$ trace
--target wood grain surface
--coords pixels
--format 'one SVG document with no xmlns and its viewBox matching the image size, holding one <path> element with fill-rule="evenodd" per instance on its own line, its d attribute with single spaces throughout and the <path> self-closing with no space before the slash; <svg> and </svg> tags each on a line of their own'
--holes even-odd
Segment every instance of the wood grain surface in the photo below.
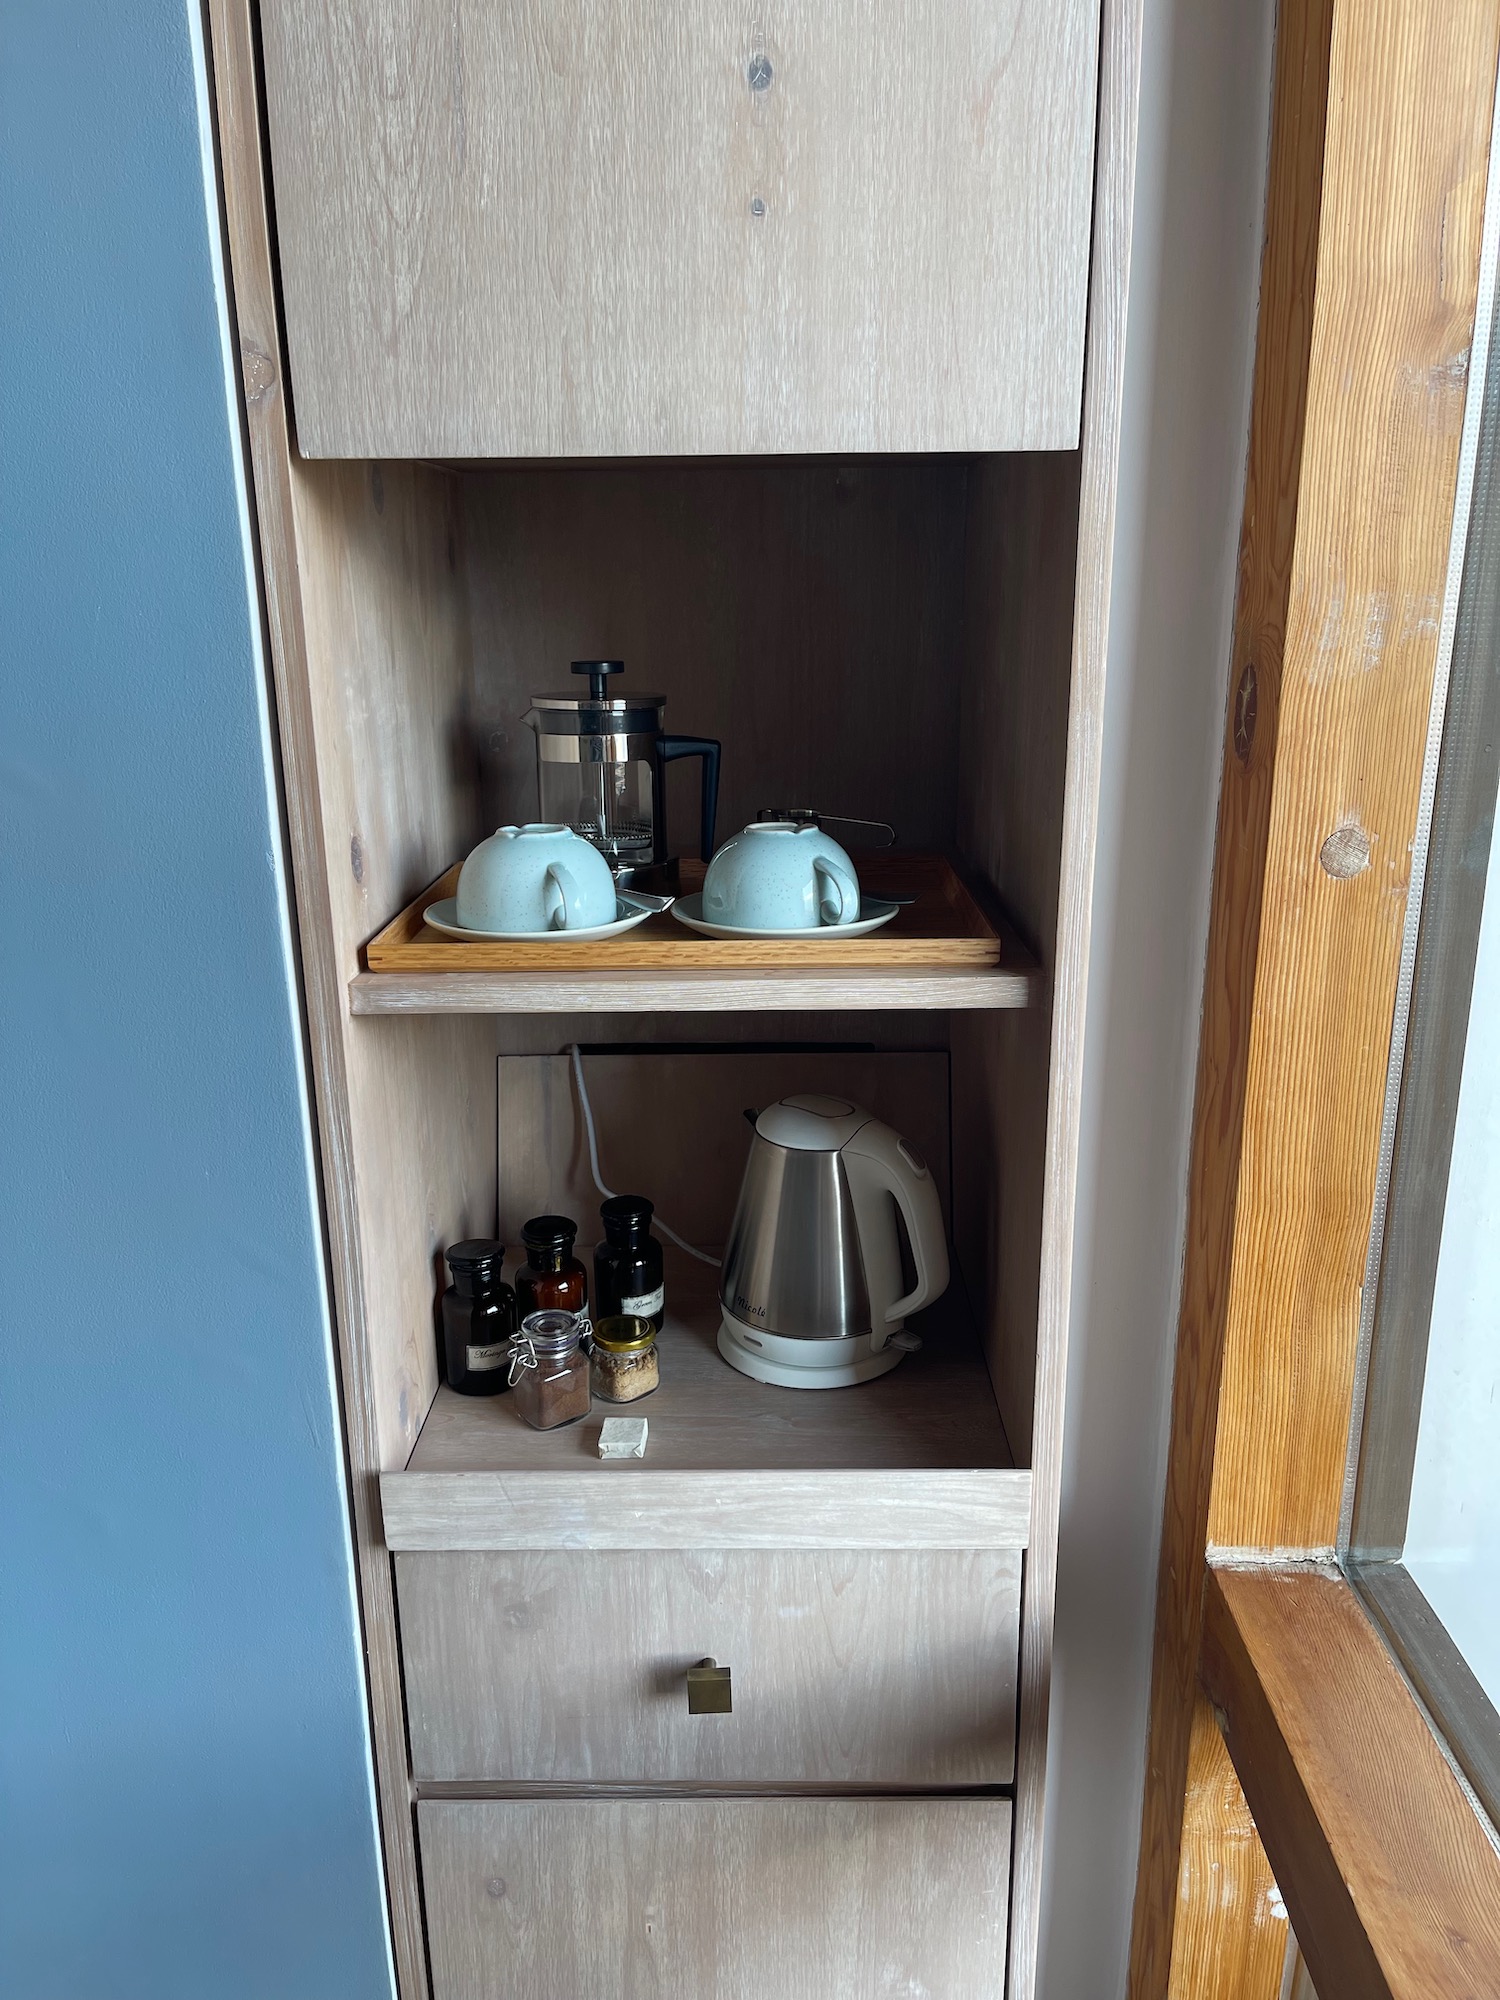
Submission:
<svg viewBox="0 0 1500 2000">
<path fill-rule="evenodd" d="M 959 850 L 972 873 L 998 888 L 1042 965 L 1051 965 L 1057 938 L 1063 810 L 1067 767 L 1080 467 L 1076 455 L 982 460 L 971 475 L 959 769 Z M 1038 978 L 1027 1019 L 955 1019 L 951 1036 L 958 1087 L 954 1094 L 955 1244 L 969 1284 L 1008 1433 L 1027 1454 L 1032 1433 L 1049 1096 L 1051 982 Z M 1017 963 L 1009 947 L 1002 963 Z"/>
<path fill-rule="evenodd" d="M 1432 1994 L 1448 2000 L 1490 2000 L 1500 1989 L 1500 1859 L 1426 1720 L 1352 1589 L 1342 1579 L 1311 1573 L 1215 1570 L 1206 1584 L 1203 1684 L 1222 1714 L 1226 1739 L 1321 2000 L 1412 2000 Z"/>
<path fill-rule="evenodd" d="M 657 1052 L 591 1052 L 581 1058 L 606 1185 L 647 1195 L 679 1236 L 717 1255 L 727 1240 L 753 1138 L 746 1115 L 797 1093 L 827 1093 L 859 1106 L 895 1128 L 927 1162 L 946 1218 L 950 1209 L 950 1073 L 947 1052 L 826 1050 Z M 500 1232 L 516 1254 L 522 1223 L 538 1213 L 564 1213 L 580 1221 L 579 1253 L 587 1264 L 602 1230 L 581 1107 L 570 1057 L 500 1057 L 498 1065 L 498 1215 Z M 698 1315 L 713 1295 L 716 1273 L 667 1246 L 675 1275 L 682 1268 L 685 1300 Z M 947 1324 L 961 1314 L 962 1276 L 955 1273 Z"/>
<path fill-rule="evenodd" d="M 412 1554 L 396 1558 L 413 1770 L 416 1781 L 661 1781 L 951 1787 L 1007 1785 L 1013 1773 L 1021 1553 L 671 1552 L 638 1553 Z M 686 1670 L 706 1656 L 731 1669 L 733 1712 L 707 1718 L 688 1714 Z"/>
<path fill-rule="evenodd" d="M 638 1014 L 647 1018 L 745 1013 L 764 1015 L 997 1011 L 1032 1007 L 1044 977 L 1033 964 L 1007 969 L 827 969 L 806 971 L 748 968 L 735 971 L 507 972 L 357 973 L 348 983 L 350 1013 L 356 1016 L 421 1016 L 437 1014 L 606 1016 Z M 600 1023 L 594 1018 L 586 1030 L 597 1035 Z"/>
<path fill-rule="evenodd" d="M 597 1456 L 581 1470 L 482 1471 L 385 1473 L 379 1479 L 386 1545 L 393 1551 L 775 1549 L 798 1550 L 1006 1550 L 1026 1547 L 1031 1523 L 1032 1477 L 1028 1471 L 1007 1469 L 904 1469 L 726 1470 L 708 1479 L 701 1468 L 647 1472 L 633 1461 L 599 1462 Z M 579 1458 L 591 1425 L 582 1423 Z M 592 1444 L 596 1452 L 599 1420 L 593 1420 Z"/>
<path fill-rule="evenodd" d="M 1279 1995 L 1288 1942 L 1288 1920 L 1251 1814 L 1209 1701 L 1200 1694 L 1194 1709 L 1179 1862 L 1178 1905 L 1193 1918 L 1178 1924 L 1173 1937 L 1168 2000 L 1253 2000 L 1253 1995 Z"/>
<path fill-rule="evenodd" d="M 1168 1992 L 1175 1925 L 1208 1926 L 1219 1943 L 1215 1903 L 1199 1893 L 1179 1904 L 1179 1852 L 1197 1686 L 1203 1556 L 1212 1479 L 1221 1364 L 1228 1313 L 1267 847 L 1278 741 L 1278 697 L 1298 516 L 1316 285 L 1333 0 L 1291 0 L 1278 15 L 1261 288 L 1236 602 L 1188 1182 L 1188 1208 L 1159 1562 L 1145 1785 L 1128 1991 L 1131 2000 L 1160 2000 Z M 1182 1961 L 1196 1964 L 1200 1946 L 1185 1937 Z M 1255 1988 L 1246 2000 L 1270 2000 Z"/>
<path fill-rule="evenodd" d="M 842 938 L 834 926 L 767 940 L 714 938 L 692 931 L 667 911 L 619 937 L 599 940 L 572 939 L 564 932 L 542 942 L 452 940 L 424 923 L 424 912 L 435 902 L 455 895 L 462 863 L 454 863 L 365 946 L 365 965 L 370 972 L 505 971 L 671 970 L 854 967 L 870 970 L 922 967 L 990 967 L 1010 956 L 1021 970 L 1031 970 L 1030 957 L 1018 948 L 1006 955 L 999 932 L 947 859 L 936 856 L 862 856 L 859 865 L 863 897 L 914 896 L 879 932 Z M 701 891 L 704 867 L 684 861 L 681 868 L 683 896 Z"/>
<path fill-rule="evenodd" d="M 598 1422 L 611 1411 L 598 1403 L 592 1420 L 552 1432 L 534 1431 L 520 1419 L 508 1397 L 471 1397 L 440 1390 L 409 1463 L 411 1472 L 552 1472 L 593 1465 L 602 1480 L 648 1477 L 653 1470 L 720 1472 L 833 1468 L 944 1469 L 1009 1467 L 1013 1462 L 964 1300 L 956 1287 L 914 1319 L 924 1345 L 887 1375 L 846 1389 L 812 1391 L 781 1388 L 744 1377 L 720 1357 L 715 1343 L 721 1316 L 717 1293 L 718 1272 L 666 1247 L 666 1323 L 658 1340 L 662 1384 L 638 1411 L 651 1421 L 648 1459 L 598 1467 L 595 1451 Z"/>
<path fill-rule="evenodd" d="M 452 771 L 446 739 L 466 696 L 467 644 L 452 550 L 449 482 L 425 468 L 311 464 L 293 462 L 301 590 L 333 951 L 346 983 L 375 915 L 407 899 L 433 869 L 471 841 L 477 809 L 474 772 Z M 346 998 L 338 1016 L 344 1088 L 337 1115 L 348 1127 L 348 1155 L 337 1170 L 359 1188 L 350 1204 L 359 1257 L 361 1367 L 376 1403 L 381 1468 L 403 1464 L 438 1382 L 432 1319 L 443 1242 L 493 1228 L 492 1033 L 484 1021 L 458 1016 L 433 1022 L 402 1020 L 389 1037 L 352 1023 Z"/>
<path fill-rule="evenodd" d="M 596 1994 L 622 2000 L 815 2000 L 828 1996 L 921 1995 L 948 2000 L 997 2000 L 1004 1993 L 1011 1809 L 1006 1800 L 422 1802 L 418 1814 L 436 2000 L 580 2000 Z"/>
<path fill-rule="evenodd" d="M 1077 442 L 1087 286 L 1097 15 L 1085 0 L 903 5 L 894 0 L 794 0 L 760 23 L 713 0 L 582 0 L 562 12 L 537 0 L 337 0 L 311 11 L 296 0 L 265 0 L 262 17 L 282 265 L 301 448 L 318 457 L 534 457 L 1061 448 Z"/>
<path fill-rule="evenodd" d="M 551 1433 L 535 1432 L 517 1416 L 509 1398 L 471 1398 L 440 1390 L 406 1472 L 386 1473 L 381 1482 L 384 1540 L 391 1549 L 574 1549 L 853 1548 L 991 1550 L 1025 1547 L 1031 1528 L 1031 1476 L 1013 1465 L 982 1359 L 958 1295 L 953 1291 L 921 1317 L 925 1345 L 889 1375 L 851 1390 L 807 1392 L 758 1384 L 730 1369 L 715 1349 L 719 1313 L 714 1272 L 668 1252 L 667 1323 L 660 1342 L 662 1385 L 639 1409 L 651 1428 L 643 1461 L 601 1462 L 596 1447 L 604 1405 L 585 1421 Z"/>
<path fill-rule="evenodd" d="M 1189 1220 L 1160 1566 L 1147 1777 L 1132 1953 L 1131 2000 L 1158 2000 L 1166 1987 L 1174 1926 L 1222 1925 L 1211 1898 L 1179 1904 L 1177 1855 L 1198 1649 L 1204 1541 L 1233 1548 L 1332 1550 L 1339 1518 L 1364 1260 L 1400 942 L 1455 489 L 1500 22 L 1486 0 L 1356 6 L 1309 0 L 1280 13 L 1257 361 L 1189 1194 Z M 1370 842 L 1371 865 L 1353 875 L 1328 873 L 1319 856 L 1340 828 Z"/>
<path fill-rule="evenodd" d="M 1228 1547 L 1331 1548 L 1337 1538 L 1358 1323 L 1405 904 L 1449 551 L 1478 274 L 1500 17 L 1490 0 L 1385 0 L 1375 7 L 1335 8 L 1316 300 L 1264 887 L 1265 913 L 1257 970 L 1209 1542 Z M 1350 877 L 1328 873 L 1319 854 L 1332 831 L 1357 824 L 1370 846 L 1370 865 Z"/>
<path fill-rule="evenodd" d="M 627 664 L 616 691 L 634 688 L 663 697 L 665 729 L 722 740 L 718 835 L 729 836 L 767 807 L 803 806 L 889 822 L 903 850 L 950 850 L 954 843 L 968 503 L 973 466 L 969 458 L 843 458 L 466 468 L 457 483 L 474 657 L 473 737 L 480 755 L 486 827 L 539 817 L 536 740 L 524 718 L 537 694 L 579 687 L 568 670 L 573 658 L 617 657 Z M 698 767 L 689 762 L 670 771 L 666 790 L 669 851 L 687 858 L 699 855 Z"/>
</svg>

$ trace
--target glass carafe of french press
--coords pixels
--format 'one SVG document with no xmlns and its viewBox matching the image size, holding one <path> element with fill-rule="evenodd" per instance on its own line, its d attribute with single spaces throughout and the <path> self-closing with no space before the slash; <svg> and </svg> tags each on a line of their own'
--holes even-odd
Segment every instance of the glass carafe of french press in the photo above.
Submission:
<svg viewBox="0 0 1500 2000">
<path fill-rule="evenodd" d="M 667 849 L 664 772 L 668 763 L 686 757 L 702 758 L 700 854 L 706 863 L 713 852 L 721 745 L 714 739 L 668 735 L 662 728 L 665 697 L 650 694 L 610 695 L 609 678 L 624 671 L 623 660 L 573 661 L 572 673 L 588 677 L 588 693 L 535 695 L 528 719 L 537 735 L 540 820 L 565 824 L 602 850 L 621 887 L 676 890 L 678 865 Z"/>
</svg>

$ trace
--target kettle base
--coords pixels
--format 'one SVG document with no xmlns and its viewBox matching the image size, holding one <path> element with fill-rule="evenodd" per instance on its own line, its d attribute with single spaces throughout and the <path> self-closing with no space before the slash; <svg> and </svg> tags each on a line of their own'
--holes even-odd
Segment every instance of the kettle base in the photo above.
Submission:
<svg viewBox="0 0 1500 2000">
<path fill-rule="evenodd" d="M 734 1369 L 762 1383 L 800 1389 L 825 1389 L 857 1385 L 890 1372 L 904 1357 L 905 1349 L 891 1345 L 873 1351 L 868 1336 L 836 1340 L 808 1340 L 749 1332 L 726 1314 L 722 1317 L 717 1343 L 720 1354 Z"/>
</svg>

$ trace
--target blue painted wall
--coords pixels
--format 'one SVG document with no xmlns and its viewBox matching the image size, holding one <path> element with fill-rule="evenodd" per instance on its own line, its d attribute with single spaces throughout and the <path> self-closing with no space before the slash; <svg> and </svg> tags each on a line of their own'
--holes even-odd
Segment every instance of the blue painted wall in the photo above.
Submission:
<svg viewBox="0 0 1500 2000">
<path fill-rule="evenodd" d="M 0 1990 L 10 2000 L 381 2000 L 390 1987 L 341 1467 L 300 1064 L 204 178 L 196 26 L 186 0 L 5 0 L 0 18 L 0 1428 Z"/>
</svg>

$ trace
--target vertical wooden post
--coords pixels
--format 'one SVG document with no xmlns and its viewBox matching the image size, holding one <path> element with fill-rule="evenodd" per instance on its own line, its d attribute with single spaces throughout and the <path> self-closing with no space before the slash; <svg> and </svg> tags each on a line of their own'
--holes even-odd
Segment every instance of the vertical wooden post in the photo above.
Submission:
<svg viewBox="0 0 1500 2000">
<path fill-rule="evenodd" d="M 1179 1967 L 1199 1962 L 1213 1916 L 1200 1879 L 1179 1878 L 1179 1846 L 1195 1704 L 1205 1547 L 1332 1553 L 1342 1488 L 1363 1269 L 1410 860 L 1446 575 L 1478 272 L 1500 14 L 1492 0 L 1295 0 L 1279 21 L 1271 164 L 1251 437 L 1189 1190 L 1188 1236 L 1174 1388 L 1130 1990 L 1132 2000 L 1161 2000 L 1174 1950 Z M 1237 1993 L 1276 1992 L 1263 1969 Z M 1214 1950 L 1253 1958 L 1243 1933 Z M 1214 1835 L 1199 1819 L 1194 1846 Z"/>
</svg>

